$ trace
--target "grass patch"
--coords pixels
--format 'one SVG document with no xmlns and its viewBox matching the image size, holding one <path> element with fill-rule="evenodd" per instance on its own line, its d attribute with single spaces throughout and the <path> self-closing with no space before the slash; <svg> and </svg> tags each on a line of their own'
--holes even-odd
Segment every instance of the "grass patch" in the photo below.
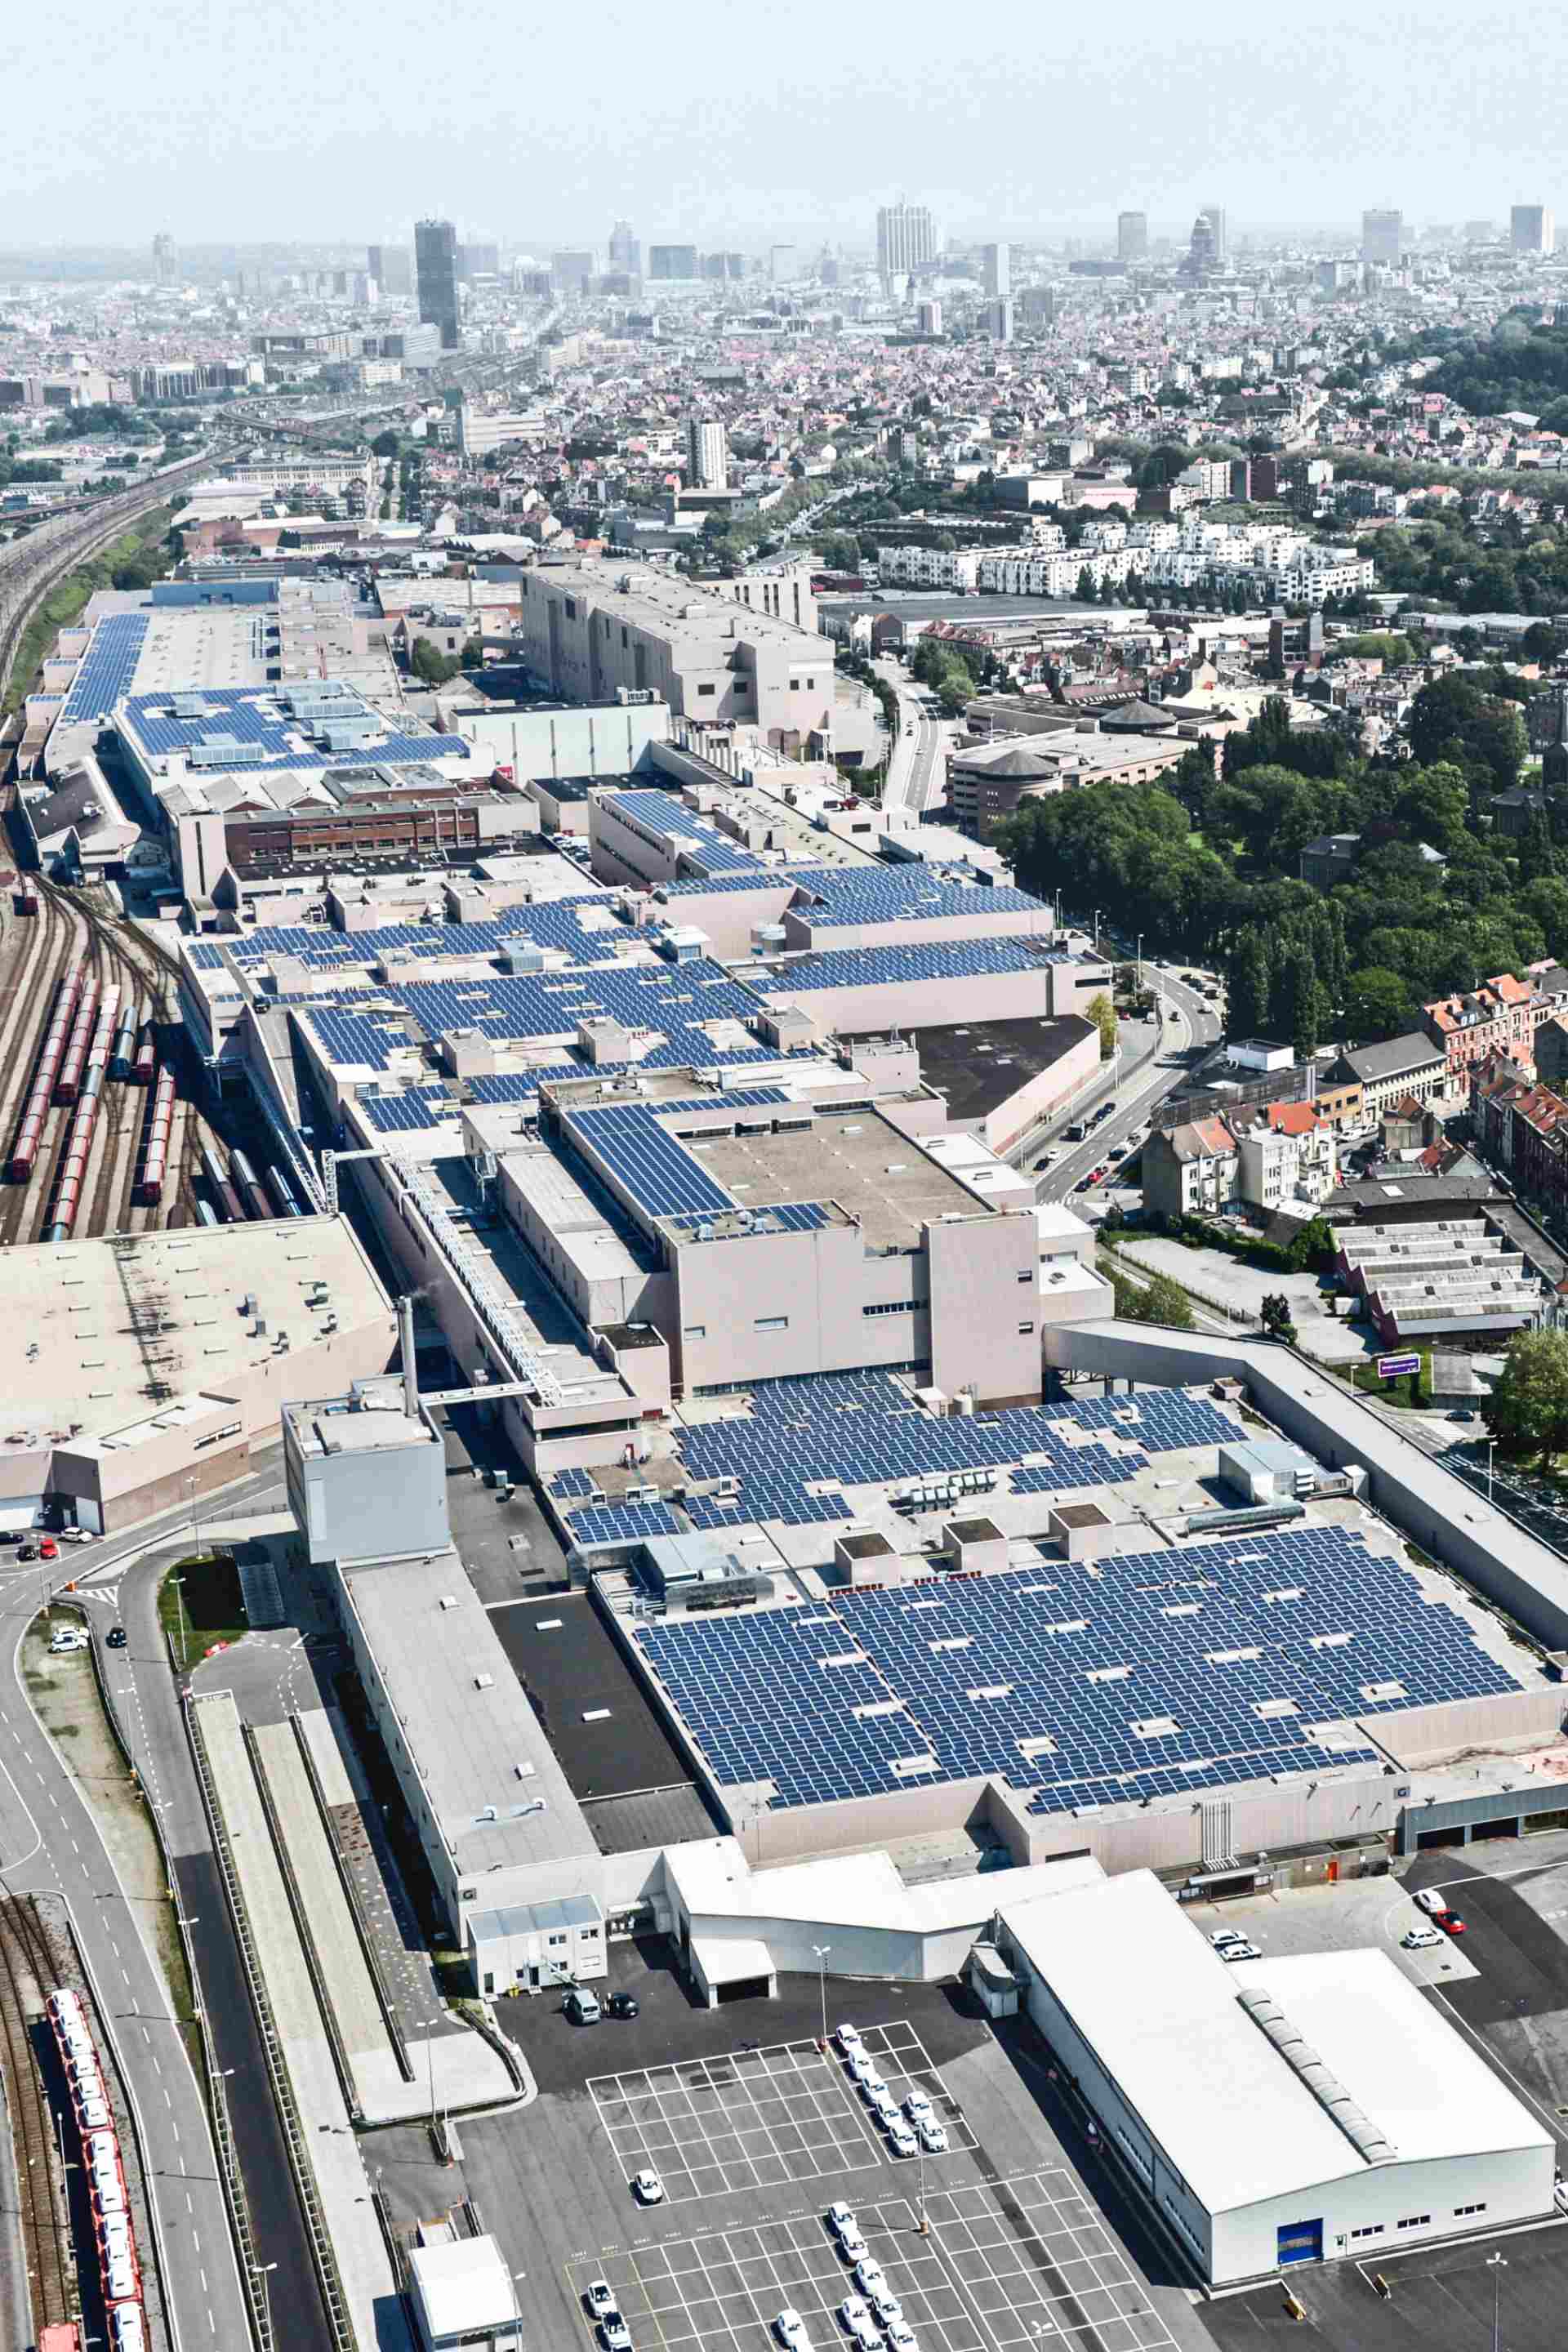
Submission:
<svg viewBox="0 0 1568 2352">
<path fill-rule="evenodd" d="M 198 1554 L 174 1563 L 160 1581 L 158 1605 L 160 1624 L 172 1641 L 177 1657 L 183 1647 L 188 1663 L 195 1663 L 204 1652 L 218 1643 L 238 1642 L 248 1629 L 239 1576 L 233 1555 L 222 1552 Z"/>
<path fill-rule="evenodd" d="M 175 509 L 172 505 L 155 509 L 87 562 L 64 575 L 52 586 L 20 636 L 10 683 L 0 709 L 7 713 L 18 709 L 58 630 L 78 620 L 94 592 L 110 586 L 114 571 L 150 553 L 165 537 Z M 172 556 L 162 567 L 168 570 Z"/>
<path fill-rule="evenodd" d="M 1429 1349 L 1411 1349 L 1397 1348 L 1381 1351 L 1386 1354 L 1420 1353 L 1420 1372 L 1387 1381 L 1379 1378 L 1375 1356 L 1350 1365 L 1335 1365 L 1331 1369 L 1358 1392 L 1380 1397 L 1388 1405 L 1406 1409 L 1421 1409 L 1430 1405 L 1432 1394 L 1431 1381 L 1431 1353 Z"/>
</svg>

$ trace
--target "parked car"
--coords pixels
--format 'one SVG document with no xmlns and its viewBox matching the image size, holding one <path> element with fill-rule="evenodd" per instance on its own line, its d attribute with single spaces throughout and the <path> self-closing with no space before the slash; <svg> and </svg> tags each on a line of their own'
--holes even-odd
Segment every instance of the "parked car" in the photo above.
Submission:
<svg viewBox="0 0 1568 2352">
<path fill-rule="evenodd" d="M 605 2013 L 612 2018 L 626 2020 L 636 2019 L 640 2013 L 638 2001 L 636 1997 L 627 1992 L 620 1991 L 610 1995 L 604 2005 Z"/>
<path fill-rule="evenodd" d="M 858 2261 L 855 2266 L 854 2274 L 856 2282 L 861 2292 L 874 2300 L 878 2291 L 886 2286 L 886 2276 L 880 2263 L 874 2258 L 868 2256 Z"/>
<path fill-rule="evenodd" d="M 848 2337 L 864 2352 L 880 2352 L 881 2336 L 868 2305 L 860 2296 L 850 2296 L 839 2305 L 839 2315 Z"/>
<path fill-rule="evenodd" d="M 917 2155 L 919 2145 L 915 2132 L 902 2118 L 895 2115 L 887 2126 L 887 2135 L 892 2153 L 902 2159 Z"/>
<path fill-rule="evenodd" d="M 889 2095 L 885 2080 L 869 2062 L 865 2062 L 866 2071 L 852 2068 L 862 2093 L 868 2104 L 874 2106 L 880 2101 L 888 2101 Z"/>
<path fill-rule="evenodd" d="M 116 1623 L 110 1630 L 106 1637 L 106 1646 L 110 1649 L 121 1649 L 127 1645 L 128 1636 L 123 1623 Z"/>
<path fill-rule="evenodd" d="M 604 2319 L 616 2314 L 618 2308 L 614 2292 L 607 2282 L 602 2278 L 591 2281 L 585 2290 L 584 2298 L 587 2310 L 595 2320 Z"/>
<path fill-rule="evenodd" d="M 826 2218 L 827 2225 L 837 2243 L 840 2252 L 850 2261 L 858 2260 L 867 2251 L 855 2211 L 843 2200 L 835 2200 L 827 2209 Z"/>
<path fill-rule="evenodd" d="M 1227 1963 L 1258 1959 L 1263 1957 L 1259 1948 L 1245 1938 L 1218 1947 L 1218 1957 Z"/>
<path fill-rule="evenodd" d="M 934 2109 L 929 2096 L 922 2091 L 917 2088 L 910 2093 L 903 2101 L 904 2112 L 911 2123 L 915 2124 L 934 2119 Z"/>
<path fill-rule="evenodd" d="M 1425 1888 L 1415 1892 L 1413 1898 L 1417 1907 L 1434 1917 L 1448 1908 L 1446 1895 L 1438 1888 Z"/>
<path fill-rule="evenodd" d="M 876 2285 L 867 2290 L 870 2302 L 879 2322 L 885 2327 L 895 2327 L 902 2322 L 903 2315 L 901 2304 L 882 2277 Z"/>
<path fill-rule="evenodd" d="M 664 2185 L 658 2173 L 651 2168 L 644 2168 L 634 2176 L 632 2185 L 634 2192 L 640 2202 L 646 2205 L 660 2204 L 665 2199 Z"/>
<path fill-rule="evenodd" d="M 776 2315 L 773 2324 L 773 2331 L 780 2344 L 785 2347 L 785 2352 L 811 2352 L 810 2343 L 802 2316 L 794 2308 L 786 2307 Z"/>
<path fill-rule="evenodd" d="M 1465 1920 L 1462 1916 L 1451 1910 L 1445 1910 L 1436 1915 L 1436 1925 L 1450 1937 L 1460 1937 L 1467 1932 Z"/>
<path fill-rule="evenodd" d="M 836 2027 L 834 2036 L 841 2054 L 847 2059 L 863 2051 L 864 2045 L 860 2033 L 852 2024 L 841 2023 Z"/>
<path fill-rule="evenodd" d="M 918 2352 L 917 2338 L 906 2321 L 901 2316 L 889 2324 L 886 2340 L 890 2352 Z"/>
<path fill-rule="evenodd" d="M 935 2116 L 917 2122 L 916 2128 L 922 2146 L 928 2154 L 939 2154 L 948 2152 L 950 2146 L 950 2139 L 945 2126 Z"/>
<path fill-rule="evenodd" d="M 1421 1949 L 1439 1946 L 1444 1938 L 1436 1927 L 1415 1927 L 1408 1931 L 1400 1938 L 1402 1948 L 1408 1949 Z"/>
</svg>

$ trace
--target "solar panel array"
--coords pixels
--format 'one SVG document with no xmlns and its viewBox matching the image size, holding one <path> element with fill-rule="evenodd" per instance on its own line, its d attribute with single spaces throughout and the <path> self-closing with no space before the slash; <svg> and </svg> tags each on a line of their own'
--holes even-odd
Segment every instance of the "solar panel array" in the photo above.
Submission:
<svg viewBox="0 0 1568 2352">
<path fill-rule="evenodd" d="M 638 1503 L 592 1506 L 568 1515 L 566 1529 L 573 1541 L 580 1546 L 621 1543 L 680 1533 L 679 1524 L 666 1504 Z"/>
<path fill-rule="evenodd" d="M 715 893 L 733 893 L 772 887 L 786 891 L 796 886 L 816 889 L 830 870 L 805 865 L 797 867 L 775 866 L 713 874 L 708 877 L 663 881 L 654 887 L 654 896 L 660 899 Z"/>
<path fill-rule="evenodd" d="M 150 622 L 143 613 L 112 614 L 99 622 L 58 717 L 60 724 L 104 718 L 127 695 L 139 661 Z"/>
<path fill-rule="evenodd" d="M 185 953 L 191 964 L 195 968 L 205 970 L 219 970 L 224 968 L 224 955 L 222 948 L 216 943 L 197 939 L 184 942 Z"/>
<path fill-rule="evenodd" d="M 697 1497 L 689 1507 L 698 1525 L 723 1525 L 779 1515 L 750 1505 L 789 1493 L 798 1508 L 809 1500 L 807 1486 L 825 1479 L 847 1486 L 1009 1471 L 1014 1493 L 1061 1492 L 1122 1484 L 1157 1453 L 1237 1441 L 1238 1426 L 1205 1400 L 1179 1390 L 1142 1391 L 1134 1398 L 1086 1399 L 1004 1411 L 985 1417 L 933 1419 L 888 1374 L 872 1370 L 761 1385 L 751 1392 L 751 1413 L 681 1429 L 677 1437 L 684 1464 L 693 1479 L 736 1478 L 742 1484 L 742 1502 L 710 1518 L 714 1504 Z M 1103 1442 L 1112 1435 L 1127 1446 L 1121 1452 Z"/>
<path fill-rule="evenodd" d="M 1031 970 L 1042 961 L 1038 941 L 1028 935 L 992 939 L 936 940 L 869 948 L 816 950 L 750 975 L 752 984 L 765 994 L 788 994 L 829 988 L 888 985 L 900 982 L 1012 974 Z"/>
<path fill-rule="evenodd" d="M 646 1104 L 626 1104 L 572 1111 L 571 1122 L 635 1202 L 651 1215 L 693 1211 L 726 1212 L 735 1207 L 732 1197 L 711 1179 L 682 1144 L 668 1132 Z"/>
<path fill-rule="evenodd" d="M 822 887 L 825 907 L 797 910 L 808 916 L 814 929 L 909 919 L 956 919 L 974 914 L 1016 914 L 1046 917 L 1048 911 L 1036 897 L 1017 887 L 981 886 L 933 875 L 929 868 L 912 866 L 837 873 Z"/>
<path fill-rule="evenodd" d="M 1458 1612 L 1431 1603 L 1399 1563 L 1370 1550 L 1360 1533 L 1336 1525 L 1075 1563 L 1050 1561 L 979 1578 L 927 1580 L 723 1621 L 678 1621 L 637 1629 L 633 1636 L 722 1784 L 771 1780 L 784 1807 L 994 1774 L 1032 1795 L 1030 1810 L 1053 1812 L 1223 1787 L 1248 1780 L 1377 1760 L 1365 1742 L 1326 1727 L 1400 1707 L 1510 1692 L 1520 1684 L 1481 1649 Z"/>
<path fill-rule="evenodd" d="M 549 1483 L 549 1491 L 554 1496 L 561 1499 L 587 1497 L 595 1491 L 595 1483 L 585 1469 L 571 1466 L 553 1475 Z"/>
<path fill-rule="evenodd" d="M 820 1229 L 831 1222 L 831 1212 L 826 1204 L 815 1202 L 800 1203 L 790 1202 L 760 1207 L 749 1212 L 757 1229 L 800 1232 Z M 710 1220 L 701 1212 L 684 1213 L 669 1220 L 673 1229 L 685 1238 L 711 1238 Z"/>
<path fill-rule="evenodd" d="M 330 1061 L 337 1065 L 366 1065 L 379 1071 L 387 1068 L 389 1051 L 409 1044 L 401 1029 L 377 1021 L 365 1014 L 325 1004 L 312 1006 L 301 1015 L 319 1039 Z"/>
<path fill-rule="evenodd" d="M 458 1115 L 457 1107 L 440 1086 L 410 1089 L 395 1097 L 361 1095 L 358 1103 L 369 1124 L 379 1133 L 426 1131 Z"/>
<path fill-rule="evenodd" d="M 153 758 L 185 754 L 205 739 L 223 734 L 244 745 L 258 746 L 268 768 L 284 770 L 467 758 L 468 747 L 459 736 L 392 734 L 374 744 L 329 752 L 316 746 L 301 752 L 291 740 L 301 732 L 301 725 L 268 688 L 213 688 L 204 689 L 205 715 L 194 719 L 175 716 L 169 692 L 130 697 L 126 707 L 137 739 Z"/>
<path fill-rule="evenodd" d="M 670 794 L 647 788 L 601 794 L 601 803 L 633 819 L 634 826 L 662 839 L 675 836 L 680 843 L 680 855 L 705 872 L 714 874 L 744 869 L 766 875 L 770 870 L 760 856 L 715 827 Z"/>
</svg>

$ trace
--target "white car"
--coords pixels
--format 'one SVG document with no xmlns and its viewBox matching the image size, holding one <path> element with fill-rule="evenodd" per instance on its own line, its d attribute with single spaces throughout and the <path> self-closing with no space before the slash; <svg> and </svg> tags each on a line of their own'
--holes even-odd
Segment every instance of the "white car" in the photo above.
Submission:
<svg viewBox="0 0 1568 2352">
<path fill-rule="evenodd" d="M 599 2322 L 597 2332 L 599 2341 L 605 2352 L 631 2352 L 632 2339 L 625 2321 L 618 2313 L 613 2313 Z"/>
<path fill-rule="evenodd" d="M 842 2055 L 847 2059 L 863 2052 L 864 2046 L 860 2033 L 852 2024 L 841 2023 L 835 2030 L 834 2038 Z"/>
<path fill-rule="evenodd" d="M 866 2071 L 855 2070 L 855 2077 L 868 2105 L 876 2106 L 879 2101 L 890 2099 L 888 2084 L 873 2066 L 868 2065 Z"/>
<path fill-rule="evenodd" d="M 919 2123 L 916 2127 L 921 2143 L 928 2154 L 946 2153 L 950 2147 L 950 2139 L 945 2126 L 933 2116 Z"/>
<path fill-rule="evenodd" d="M 842 2254 L 848 2261 L 858 2261 L 866 2252 L 866 2244 L 855 2213 L 841 2200 L 828 2208 L 826 2221 Z"/>
<path fill-rule="evenodd" d="M 1227 1963 L 1258 1959 L 1263 1957 L 1259 1948 L 1243 1938 L 1224 1945 L 1218 1950 L 1218 1957 Z"/>
<path fill-rule="evenodd" d="M 929 2096 L 918 2088 L 909 2093 L 904 2101 L 904 2112 L 911 2123 L 916 2125 L 934 2119 L 934 2109 Z"/>
<path fill-rule="evenodd" d="M 597 2279 L 590 2282 L 584 2292 L 584 2302 L 589 2312 L 595 2320 L 606 2318 L 617 2311 L 616 2296 L 606 2280 Z"/>
<path fill-rule="evenodd" d="M 890 2328 L 904 2323 L 901 2304 L 884 2281 L 868 2291 L 869 2299 L 880 2325 L 885 2328 Z"/>
<path fill-rule="evenodd" d="M 1441 1945 L 1445 1941 L 1442 1933 L 1434 1927 L 1416 1927 L 1406 1932 L 1401 1938 L 1402 1948 L 1408 1949 L 1420 1949 Z"/>
<path fill-rule="evenodd" d="M 879 2290 L 886 2286 L 886 2279 L 882 2265 L 873 2257 L 867 2256 L 857 2262 L 854 2271 L 856 2283 L 862 2292 L 874 2301 Z"/>
<path fill-rule="evenodd" d="M 643 2168 L 634 2178 L 632 2183 L 633 2189 L 639 2201 L 647 2205 L 657 2204 L 664 2201 L 665 2190 L 661 2177 L 653 2168 Z"/>
<path fill-rule="evenodd" d="M 901 2121 L 900 2112 L 886 2087 L 882 2086 L 870 2100 L 871 2110 L 879 2125 L 885 2129 L 891 2130 L 893 2126 Z"/>
<path fill-rule="evenodd" d="M 1240 1931 L 1231 1928 L 1210 1932 L 1208 1939 L 1215 1948 L 1219 1948 L 1228 1944 L 1247 1941 L 1247 1937 Z"/>
<path fill-rule="evenodd" d="M 900 2317 L 889 2325 L 887 2338 L 889 2352 L 918 2352 L 917 2338 L 906 2321 Z"/>
<path fill-rule="evenodd" d="M 914 2130 L 900 2117 L 896 2116 L 888 2126 L 889 2142 L 894 2155 L 900 2158 L 913 2157 L 917 2152 L 919 2144 Z"/>
<path fill-rule="evenodd" d="M 862 2352 L 880 2352 L 881 2336 L 869 2307 L 862 2298 L 853 2295 L 840 2305 L 839 2315 L 847 2333 Z"/>
<path fill-rule="evenodd" d="M 852 2078 L 862 2086 L 878 2077 L 876 2063 L 862 2046 L 848 2053 L 846 2060 L 847 2070 Z"/>
<path fill-rule="evenodd" d="M 798 2312 L 788 2306 L 777 2315 L 773 2325 L 774 2333 L 780 2344 L 786 2347 L 786 2352 L 812 2352 L 804 2321 Z"/>
</svg>

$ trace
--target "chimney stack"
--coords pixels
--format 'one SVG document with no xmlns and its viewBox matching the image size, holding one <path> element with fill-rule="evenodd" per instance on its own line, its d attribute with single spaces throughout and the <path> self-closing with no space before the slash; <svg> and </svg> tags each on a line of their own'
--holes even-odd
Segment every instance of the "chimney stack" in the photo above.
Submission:
<svg viewBox="0 0 1568 2352">
<path fill-rule="evenodd" d="M 415 1302 L 412 1294 L 404 1294 L 398 1302 L 401 1360 L 405 1412 L 409 1420 L 418 1419 L 418 1391 L 414 1332 Z"/>
</svg>

